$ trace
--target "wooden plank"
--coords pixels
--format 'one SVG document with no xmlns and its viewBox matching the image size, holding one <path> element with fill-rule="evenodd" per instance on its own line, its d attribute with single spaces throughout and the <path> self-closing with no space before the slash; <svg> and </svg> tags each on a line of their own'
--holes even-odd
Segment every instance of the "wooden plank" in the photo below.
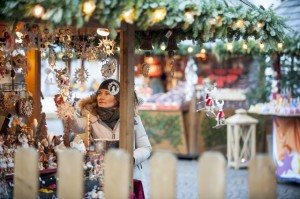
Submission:
<svg viewBox="0 0 300 199">
<path fill-rule="evenodd" d="M 63 151 L 58 154 L 58 186 L 57 193 L 58 198 L 65 199 L 82 199 L 83 197 L 83 155 L 79 151 L 72 149 L 68 149 L 64 151 Z"/>
<path fill-rule="evenodd" d="M 129 197 L 129 183 L 131 166 L 130 161 L 130 156 L 128 153 L 121 149 L 111 149 L 106 153 L 104 161 L 104 172 L 105 170 L 104 179 L 104 194 L 106 199 L 128 199 Z"/>
<path fill-rule="evenodd" d="M 31 117 L 30 118 L 26 118 L 26 123 L 29 127 L 31 125 L 35 117 L 38 121 L 39 120 L 41 116 L 41 107 L 42 109 L 41 100 L 41 56 L 40 51 L 32 49 L 27 51 L 26 54 L 27 59 L 29 63 L 29 67 L 30 69 L 27 76 L 25 76 L 25 80 L 27 84 L 28 89 L 31 93 L 34 101 L 33 108 L 33 112 Z"/>
<path fill-rule="evenodd" d="M 177 162 L 175 157 L 173 154 L 164 152 L 157 152 L 151 157 L 150 162 L 150 169 L 151 173 L 150 178 L 150 198 L 153 198 L 172 199 L 176 198 L 176 166 Z"/>
<path fill-rule="evenodd" d="M 13 198 L 17 199 L 32 198 L 37 198 L 38 192 L 38 178 L 39 174 L 38 161 L 38 155 L 37 151 L 33 148 L 19 148 L 15 153 L 15 157 L 14 178 L 14 183 Z"/>
<path fill-rule="evenodd" d="M 195 91 L 192 98 L 192 99 L 189 106 L 189 115 L 188 132 L 188 151 L 190 155 L 195 155 L 197 152 L 197 139 L 198 131 L 199 129 L 197 128 L 198 126 L 196 122 L 196 100 Z"/>
<path fill-rule="evenodd" d="M 256 155 L 250 162 L 248 169 L 248 175 L 249 195 L 249 199 L 273 199 L 277 198 L 276 193 L 277 195 L 277 185 L 275 171 L 275 166 L 270 156 L 266 154 L 262 154 L 260 155 Z"/>
<path fill-rule="evenodd" d="M 120 34 L 121 37 L 120 42 L 120 148 L 123 149 L 130 154 L 130 164 L 133 165 L 133 145 L 134 135 L 133 131 L 134 127 L 133 128 L 134 122 L 134 29 L 132 25 L 126 24 L 126 31 L 121 31 Z M 130 178 L 129 180 L 130 184 L 130 191 L 133 192 L 133 168 L 130 172 Z"/>
<path fill-rule="evenodd" d="M 225 198 L 225 194 L 226 172 L 226 162 L 224 156 L 219 152 L 204 152 L 202 156 L 201 155 L 198 161 L 198 182 L 199 198 L 204 199 L 212 199 L 214 198 L 223 199 Z"/>
</svg>

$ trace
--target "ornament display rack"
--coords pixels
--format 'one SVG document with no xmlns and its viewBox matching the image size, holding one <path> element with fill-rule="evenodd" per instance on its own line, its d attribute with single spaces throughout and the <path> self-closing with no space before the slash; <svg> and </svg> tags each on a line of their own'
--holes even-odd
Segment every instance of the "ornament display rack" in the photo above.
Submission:
<svg viewBox="0 0 300 199">
<path fill-rule="evenodd" d="M 27 91 L 27 87 L 25 83 L 3 83 L 5 84 L 0 84 L 0 92 L 23 92 Z"/>
</svg>

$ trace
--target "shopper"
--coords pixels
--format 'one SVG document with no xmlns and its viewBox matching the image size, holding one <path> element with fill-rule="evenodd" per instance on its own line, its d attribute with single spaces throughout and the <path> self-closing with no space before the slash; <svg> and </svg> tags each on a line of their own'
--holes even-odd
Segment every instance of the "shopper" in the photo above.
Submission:
<svg viewBox="0 0 300 199">
<path fill-rule="evenodd" d="M 120 127 L 119 118 L 120 85 L 118 81 L 113 79 L 107 79 L 101 83 L 95 95 L 92 95 L 90 98 L 84 99 L 78 102 L 78 106 L 80 111 L 80 116 L 76 115 L 74 119 L 70 119 L 70 123 L 71 129 L 76 133 L 80 132 L 84 133 L 87 126 L 87 121 L 86 117 L 89 112 L 90 118 L 90 124 L 91 136 L 95 139 L 114 139 L 119 140 Z M 135 135 L 134 146 L 134 151 L 133 155 L 135 168 L 134 169 L 134 178 L 142 181 L 145 190 L 144 178 L 143 176 L 141 163 L 149 158 L 152 148 L 145 130 L 140 117 L 135 110 L 131 110 L 135 112 L 134 121 L 134 131 Z M 96 151 L 99 151 L 101 146 L 96 143 L 95 141 L 94 145 Z M 135 96 L 135 104 L 137 107 L 138 101 L 136 95 Z"/>
</svg>

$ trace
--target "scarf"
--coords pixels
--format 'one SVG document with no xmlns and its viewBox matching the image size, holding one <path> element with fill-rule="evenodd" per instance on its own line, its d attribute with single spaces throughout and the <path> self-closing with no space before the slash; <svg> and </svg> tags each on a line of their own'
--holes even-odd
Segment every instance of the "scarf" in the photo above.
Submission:
<svg viewBox="0 0 300 199">
<path fill-rule="evenodd" d="M 115 109 L 114 107 L 108 108 L 99 107 L 97 108 L 97 112 L 98 114 L 100 119 L 104 122 L 105 122 L 112 130 L 119 119 L 119 109 Z"/>
</svg>

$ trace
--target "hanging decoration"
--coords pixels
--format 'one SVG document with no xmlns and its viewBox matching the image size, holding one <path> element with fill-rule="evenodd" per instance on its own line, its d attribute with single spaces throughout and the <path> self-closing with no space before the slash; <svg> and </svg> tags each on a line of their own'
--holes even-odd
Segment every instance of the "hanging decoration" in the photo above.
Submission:
<svg viewBox="0 0 300 199">
<path fill-rule="evenodd" d="M 87 70 L 88 69 L 83 68 L 85 67 L 81 67 L 77 69 L 76 69 L 75 73 L 74 77 L 75 76 L 74 78 L 76 82 L 79 82 L 83 84 L 86 80 L 87 82 L 88 76 L 89 78 L 89 74 Z"/>
<path fill-rule="evenodd" d="M 49 48 L 49 52 L 48 61 L 49 66 L 52 68 L 56 65 L 56 54 L 53 48 Z"/>
<path fill-rule="evenodd" d="M 107 55 L 105 56 L 110 56 L 114 54 L 115 48 L 115 41 L 109 39 L 105 37 L 106 38 L 100 39 L 99 45 L 98 43 L 98 47 Z"/>
<path fill-rule="evenodd" d="M 148 63 L 144 62 L 142 65 L 142 73 L 144 77 L 148 77 L 150 68 L 150 65 Z"/>
<path fill-rule="evenodd" d="M 225 125 L 225 115 L 223 110 L 224 100 L 219 101 L 213 94 L 215 94 L 217 89 L 216 88 L 215 86 L 207 86 L 204 88 L 205 92 L 205 96 L 204 100 L 197 103 L 196 107 L 197 111 L 200 111 L 205 110 L 205 112 L 207 116 L 215 119 L 217 123 L 213 128 L 220 128 Z"/>
<path fill-rule="evenodd" d="M 104 64 L 103 64 L 101 69 L 101 73 L 103 77 L 107 78 L 112 76 L 116 70 L 117 64 L 117 60 L 115 58 L 111 57 L 110 57 L 106 59 L 105 58 Z"/>
</svg>

